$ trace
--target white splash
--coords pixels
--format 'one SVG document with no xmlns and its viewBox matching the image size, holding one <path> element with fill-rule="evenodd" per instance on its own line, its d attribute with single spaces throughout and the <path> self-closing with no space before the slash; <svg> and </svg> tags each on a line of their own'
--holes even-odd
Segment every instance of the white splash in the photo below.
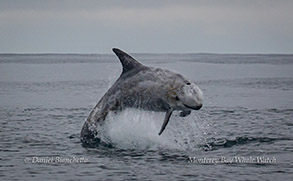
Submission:
<svg viewBox="0 0 293 181">
<path fill-rule="evenodd" d="M 184 118 L 177 116 L 178 113 L 174 112 L 166 129 L 160 137 L 158 134 L 164 119 L 165 113 L 145 111 L 134 109 L 127 109 L 117 114 L 109 114 L 106 119 L 104 125 L 100 129 L 100 138 L 105 142 L 113 144 L 116 147 L 124 149 L 138 149 L 157 150 L 162 148 L 167 149 L 192 150 L 197 149 L 199 144 L 203 142 L 203 138 L 206 127 L 205 121 L 201 121 L 196 117 L 194 113 Z"/>
</svg>

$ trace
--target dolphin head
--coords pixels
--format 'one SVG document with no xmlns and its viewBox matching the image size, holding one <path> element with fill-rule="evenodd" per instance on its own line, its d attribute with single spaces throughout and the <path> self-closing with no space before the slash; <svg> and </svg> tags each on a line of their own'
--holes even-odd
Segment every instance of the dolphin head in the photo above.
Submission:
<svg viewBox="0 0 293 181">
<path fill-rule="evenodd" d="M 191 109 L 198 110 L 202 107 L 203 103 L 203 96 L 202 92 L 196 84 L 192 82 L 188 82 L 182 87 L 183 91 L 179 91 L 181 92 L 178 94 L 179 101 L 187 108 Z"/>
<path fill-rule="evenodd" d="M 178 76 L 181 78 L 175 80 L 172 85 L 173 88 L 169 88 L 173 91 L 169 91 L 168 96 L 169 103 L 171 107 L 175 110 L 198 110 L 202 107 L 203 103 L 203 94 L 202 92 L 196 84 L 190 81 L 189 81 L 181 76 Z"/>
</svg>

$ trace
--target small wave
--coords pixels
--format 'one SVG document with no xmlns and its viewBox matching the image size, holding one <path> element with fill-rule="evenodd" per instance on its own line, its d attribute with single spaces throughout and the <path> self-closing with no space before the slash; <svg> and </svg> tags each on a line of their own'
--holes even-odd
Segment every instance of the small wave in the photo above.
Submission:
<svg viewBox="0 0 293 181">
<path fill-rule="evenodd" d="M 256 77 L 254 78 L 244 78 L 232 79 L 226 80 L 228 79 L 209 80 L 201 81 L 197 81 L 198 84 L 205 86 L 213 86 L 217 87 L 222 86 L 227 87 L 237 87 L 246 88 L 265 89 L 275 89 L 287 91 L 288 90 L 292 90 L 293 88 L 293 79 L 290 77 L 281 77 L 275 78 L 277 77 L 265 78 L 260 78 Z"/>
<path fill-rule="evenodd" d="M 279 138 L 261 137 L 248 137 L 245 136 L 241 137 L 236 137 L 235 139 L 217 138 L 213 138 L 207 139 L 207 143 L 205 145 L 201 145 L 202 148 L 206 150 L 215 150 L 221 148 L 227 148 L 235 146 L 243 145 L 253 143 L 269 143 L 267 144 L 273 143 L 277 141 L 286 140 L 293 140 L 293 139 L 287 138 Z"/>
</svg>

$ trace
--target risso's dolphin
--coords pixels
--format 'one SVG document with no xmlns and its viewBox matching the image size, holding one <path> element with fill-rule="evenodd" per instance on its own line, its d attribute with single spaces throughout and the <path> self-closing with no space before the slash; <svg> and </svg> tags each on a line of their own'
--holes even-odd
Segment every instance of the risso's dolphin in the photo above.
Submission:
<svg viewBox="0 0 293 181">
<path fill-rule="evenodd" d="M 100 100 L 90 114 L 83 126 L 81 133 L 81 142 L 87 142 L 95 138 L 98 132 L 98 128 L 104 121 L 109 112 L 114 112 L 121 111 L 126 108 L 134 108 L 152 111 L 166 112 L 166 114 L 161 128 L 158 135 L 161 135 L 167 125 L 173 111 L 176 110 L 181 111 L 179 115 L 183 117 L 190 114 L 192 110 L 198 110 L 202 107 L 203 97 L 202 92 L 195 83 L 192 82 L 185 78 L 181 75 L 171 71 L 158 68 L 149 67 L 142 64 L 126 53 L 116 48 L 113 48 L 114 53 L 117 55 L 123 67 L 122 73 L 118 79 Z"/>
</svg>

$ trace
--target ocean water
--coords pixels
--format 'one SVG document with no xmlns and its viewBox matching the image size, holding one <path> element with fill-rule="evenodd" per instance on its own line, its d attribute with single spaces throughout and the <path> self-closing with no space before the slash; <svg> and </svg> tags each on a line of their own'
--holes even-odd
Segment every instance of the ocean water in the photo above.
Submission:
<svg viewBox="0 0 293 181">
<path fill-rule="evenodd" d="M 204 107 L 185 118 L 178 117 L 178 113 L 173 114 L 164 134 L 157 136 L 164 117 L 164 113 L 147 112 L 142 110 L 128 109 L 116 115 L 109 115 L 102 129 L 102 138 L 105 143 L 88 146 L 81 145 L 79 134 L 85 120 L 94 106 L 121 73 L 121 66 L 115 55 L 45 54 L 16 54 L 1 54 L 0 59 L 0 155 L 0 180 L 195 180 L 293 180 L 293 55 L 237 55 L 209 54 L 132 54 L 145 65 L 169 69 L 179 73 L 197 83 L 204 93 Z"/>
</svg>

